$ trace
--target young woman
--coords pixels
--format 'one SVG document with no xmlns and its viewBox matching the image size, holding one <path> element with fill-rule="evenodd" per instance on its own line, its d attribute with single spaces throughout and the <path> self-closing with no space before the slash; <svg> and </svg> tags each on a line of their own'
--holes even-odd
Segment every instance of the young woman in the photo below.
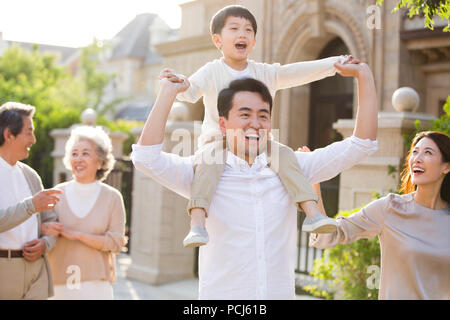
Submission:
<svg viewBox="0 0 450 320">
<path fill-rule="evenodd" d="M 390 194 L 371 203 L 351 216 L 337 218 L 338 230 L 332 234 L 313 234 L 310 239 L 310 245 L 319 248 L 331 248 L 338 244 L 350 243 L 361 238 L 379 237 L 381 249 L 381 271 L 379 299 L 450 299 L 450 176 L 450 138 L 443 133 L 430 131 L 417 134 L 414 139 L 402 173 L 402 195 Z"/>
</svg>

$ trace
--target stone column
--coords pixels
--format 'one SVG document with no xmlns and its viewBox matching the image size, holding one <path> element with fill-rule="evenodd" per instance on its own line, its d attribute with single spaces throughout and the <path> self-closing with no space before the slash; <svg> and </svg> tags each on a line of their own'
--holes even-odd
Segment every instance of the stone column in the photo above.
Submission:
<svg viewBox="0 0 450 320">
<path fill-rule="evenodd" d="M 187 200 L 179 195 L 162 186 L 151 178 L 142 174 L 139 170 L 134 170 L 133 187 L 133 202 L 131 228 L 131 247 L 130 251 L 132 262 L 127 271 L 127 277 L 154 285 L 186 279 L 194 278 L 194 265 L 195 253 L 194 248 L 184 248 L 182 243 L 189 230 L 190 220 L 186 212 Z M 185 106 L 175 103 L 166 130 L 163 151 L 177 153 L 186 157 L 193 153 L 193 143 L 197 138 L 194 122 L 179 121 L 187 118 L 187 110 Z M 137 129 L 133 132 L 136 136 L 136 142 L 141 133 L 142 129 Z M 182 148 L 183 141 L 186 145 Z"/>
<path fill-rule="evenodd" d="M 430 126 L 434 116 L 412 112 L 419 106 L 419 96 L 412 88 L 399 88 L 394 93 L 392 97 L 392 102 L 394 109 L 398 112 L 380 112 L 378 116 L 378 151 L 364 161 L 341 173 L 340 179 L 339 200 L 339 210 L 350 210 L 368 204 L 372 199 L 372 192 L 374 191 L 384 195 L 390 192 L 396 192 L 398 188 L 400 180 L 400 175 L 407 152 L 403 135 L 410 134 L 415 130 L 415 123 L 417 119 L 421 122 L 420 130 L 427 130 Z M 342 134 L 344 138 L 351 136 L 355 125 L 355 119 L 340 119 L 332 127 Z"/>
</svg>

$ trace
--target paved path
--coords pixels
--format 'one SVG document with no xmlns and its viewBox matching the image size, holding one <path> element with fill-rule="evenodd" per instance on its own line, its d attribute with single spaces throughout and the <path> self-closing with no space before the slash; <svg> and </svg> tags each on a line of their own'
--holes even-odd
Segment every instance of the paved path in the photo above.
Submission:
<svg viewBox="0 0 450 320">
<path fill-rule="evenodd" d="M 198 297 L 198 279 L 191 279 L 155 286 L 144 283 L 139 281 L 127 279 L 125 275 L 127 269 L 131 263 L 131 258 L 126 254 L 119 254 L 117 257 L 117 281 L 114 285 L 114 296 L 116 300 L 196 300 Z M 295 299 L 302 300 L 312 300 L 317 298 L 306 295 L 297 295 Z"/>
</svg>

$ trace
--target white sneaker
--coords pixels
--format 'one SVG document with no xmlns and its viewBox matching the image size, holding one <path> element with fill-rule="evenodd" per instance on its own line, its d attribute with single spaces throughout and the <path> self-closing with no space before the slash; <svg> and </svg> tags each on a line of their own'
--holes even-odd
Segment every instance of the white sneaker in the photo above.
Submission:
<svg viewBox="0 0 450 320">
<path fill-rule="evenodd" d="M 190 231 L 186 237 L 185 238 L 183 242 L 184 247 L 190 248 L 193 247 L 198 247 L 207 244 L 209 240 L 209 237 L 207 232 L 205 228 L 201 226 L 193 226 L 195 227 L 191 227 Z"/>
<path fill-rule="evenodd" d="M 302 226 L 302 231 L 306 232 L 315 233 L 333 233 L 337 231 L 337 224 L 336 220 L 332 219 L 333 218 L 326 217 L 320 213 L 316 213 L 312 218 L 305 218 L 305 219 Z"/>
</svg>

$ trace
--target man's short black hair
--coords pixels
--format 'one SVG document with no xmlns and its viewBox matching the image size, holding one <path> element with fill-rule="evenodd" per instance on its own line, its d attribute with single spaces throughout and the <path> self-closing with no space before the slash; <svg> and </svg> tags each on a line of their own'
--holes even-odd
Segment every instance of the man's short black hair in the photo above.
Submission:
<svg viewBox="0 0 450 320">
<path fill-rule="evenodd" d="M 228 87 L 224 89 L 219 92 L 217 105 L 219 116 L 224 117 L 228 119 L 229 112 L 233 105 L 233 100 L 234 96 L 237 92 L 246 91 L 258 93 L 261 97 L 263 101 L 269 104 L 271 113 L 273 101 L 269 90 L 265 84 L 258 80 L 251 78 L 244 78 L 242 79 L 238 79 L 231 82 Z"/>
<path fill-rule="evenodd" d="M 254 32 L 255 36 L 257 32 L 257 23 L 255 18 L 251 12 L 246 8 L 242 6 L 238 5 L 231 5 L 223 8 L 216 13 L 211 20 L 210 29 L 211 34 L 220 34 L 225 24 L 227 18 L 231 16 L 234 17 L 241 17 L 251 22 Z"/>
<path fill-rule="evenodd" d="M 24 122 L 23 117 L 29 116 L 33 117 L 35 110 L 33 106 L 15 102 L 7 102 L 0 107 L 0 147 L 5 143 L 4 134 L 5 130 L 9 129 L 12 134 L 16 137 L 22 131 Z"/>
</svg>

